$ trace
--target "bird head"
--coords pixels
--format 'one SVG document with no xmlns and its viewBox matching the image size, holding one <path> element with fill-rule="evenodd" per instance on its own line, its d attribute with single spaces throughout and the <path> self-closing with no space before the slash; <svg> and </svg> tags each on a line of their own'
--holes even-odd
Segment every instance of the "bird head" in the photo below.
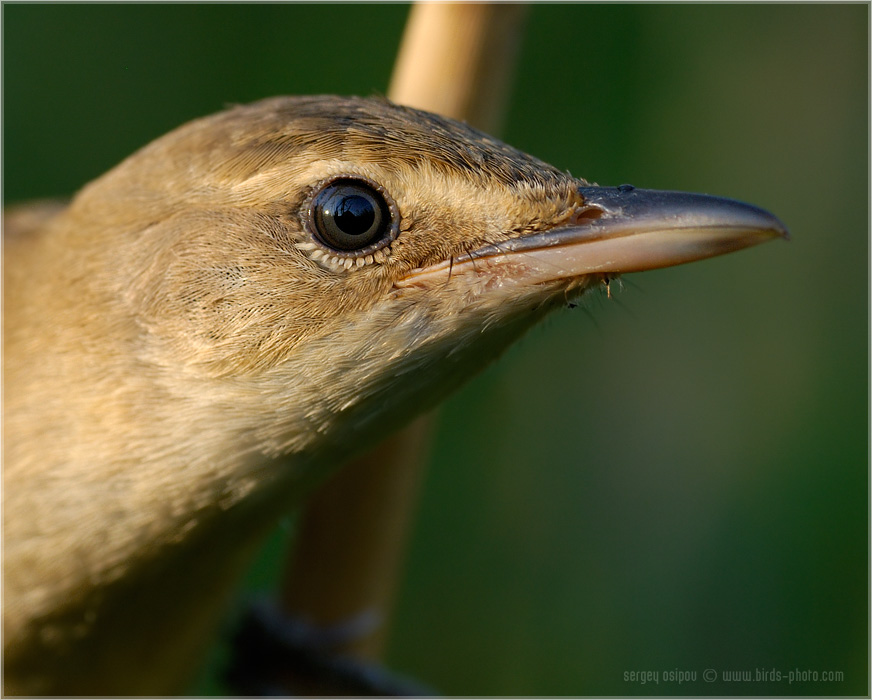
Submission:
<svg viewBox="0 0 872 700">
<path fill-rule="evenodd" d="M 110 289 L 138 330 L 135 351 L 146 365 L 164 367 L 195 394 L 271 406 L 269 419 L 239 428 L 256 437 L 254 450 L 274 455 L 326 443 L 349 445 L 378 425 L 375 437 L 414 411 L 434 403 L 495 356 L 544 313 L 624 272 L 684 262 L 740 248 L 784 233 L 782 225 L 766 212 L 737 202 L 701 196 L 593 186 L 458 122 L 377 99 L 285 96 L 239 107 L 187 124 L 139 151 L 82 192 L 70 210 L 93 249 L 88 259 L 103 258 L 95 283 Z M 103 221 L 104 240 L 96 241 L 86 222 Z"/>
</svg>

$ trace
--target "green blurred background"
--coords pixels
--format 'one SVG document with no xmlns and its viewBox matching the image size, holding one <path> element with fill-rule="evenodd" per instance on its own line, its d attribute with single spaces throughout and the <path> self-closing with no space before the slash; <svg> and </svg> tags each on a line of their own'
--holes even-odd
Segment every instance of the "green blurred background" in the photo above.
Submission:
<svg viewBox="0 0 872 700">
<path fill-rule="evenodd" d="M 629 276 L 614 300 L 592 299 L 584 308 L 556 313 L 443 407 L 398 606 L 388 663 L 448 694 L 620 695 L 785 694 L 868 694 L 868 98 L 868 5 L 537 5 L 531 9 L 504 135 L 509 143 L 597 183 L 709 192 L 751 201 L 780 215 L 794 239 L 683 267 Z M 384 94 L 408 8 L 403 5 L 3 5 L 3 202 L 70 194 L 137 148 L 183 122 L 231 104 L 283 93 Z M 725 671 L 838 672 L 837 682 L 725 682 Z M 254 588 L 266 586 L 280 564 L 266 557 L 250 578 Z M 631 671 L 660 671 L 657 685 L 626 680 Z M 696 672 L 695 682 L 665 682 L 663 672 Z M 715 669 L 719 680 L 703 682 L 703 670 Z"/>
</svg>

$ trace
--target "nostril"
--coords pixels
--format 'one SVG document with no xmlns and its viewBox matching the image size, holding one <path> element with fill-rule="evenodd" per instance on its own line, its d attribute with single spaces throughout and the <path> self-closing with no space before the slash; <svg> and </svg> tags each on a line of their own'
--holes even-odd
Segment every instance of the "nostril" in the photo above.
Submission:
<svg viewBox="0 0 872 700">
<path fill-rule="evenodd" d="M 594 205 L 585 205 L 579 207 L 575 210 L 570 218 L 569 223 L 572 225 L 582 225 L 597 220 L 603 215 L 604 211 L 602 208 Z"/>
</svg>

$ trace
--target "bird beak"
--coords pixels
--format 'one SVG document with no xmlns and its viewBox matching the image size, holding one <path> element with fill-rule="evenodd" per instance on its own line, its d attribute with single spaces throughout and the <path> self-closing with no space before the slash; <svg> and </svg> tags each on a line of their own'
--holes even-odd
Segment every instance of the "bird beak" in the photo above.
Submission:
<svg viewBox="0 0 872 700">
<path fill-rule="evenodd" d="M 578 187 L 584 201 L 572 217 L 571 224 L 489 245 L 453 259 L 415 270 L 395 283 L 397 287 L 430 285 L 451 276 L 470 272 L 491 274 L 502 282 L 541 283 L 593 274 L 611 275 L 660 268 L 702 259 L 741 249 L 779 237 L 788 238 L 788 231 L 781 221 L 765 210 L 735 200 L 692 193 L 637 189 L 628 185 L 617 187 Z"/>
</svg>

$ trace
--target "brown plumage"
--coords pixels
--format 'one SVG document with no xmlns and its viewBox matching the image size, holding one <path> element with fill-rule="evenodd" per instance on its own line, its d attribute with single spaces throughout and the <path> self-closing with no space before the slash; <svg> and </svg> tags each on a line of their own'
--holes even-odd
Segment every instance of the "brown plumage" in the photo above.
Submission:
<svg viewBox="0 0 872 700">
<path fill-rule="evenodd" d="M 269 99 L 192 122 L 147 146 L 81 191 L 68 207 L 9 212 L 4 252 L 4 665 L 6 693 L 116 694 L 177 692 L 184 685 L 233 581 L 266 530 L 334 466 L 441 399 L 547 312 L 619 272 L 693 259 L 752 244 L 784 232 L 776 220 L 741 204 L 726 208 L 751 218 L 719 237 L 702 251 L 643 262 L 614 260 L 611 250 L 579 267 L 577 250 L 608 238 L 627 212 L 598 205 L 594 188 L 462 124 L 378 100 L 311 97 Z M 373 240 L 338 247 L 325 239 L 314 219 L 324 197 L 345 182 L 383 205 L 374 212 L 386 221 Z M 555 245 L 573 262 L 552 272 Z M 542 238 L 568 231 L 568 239 Z"/>
</svg>

